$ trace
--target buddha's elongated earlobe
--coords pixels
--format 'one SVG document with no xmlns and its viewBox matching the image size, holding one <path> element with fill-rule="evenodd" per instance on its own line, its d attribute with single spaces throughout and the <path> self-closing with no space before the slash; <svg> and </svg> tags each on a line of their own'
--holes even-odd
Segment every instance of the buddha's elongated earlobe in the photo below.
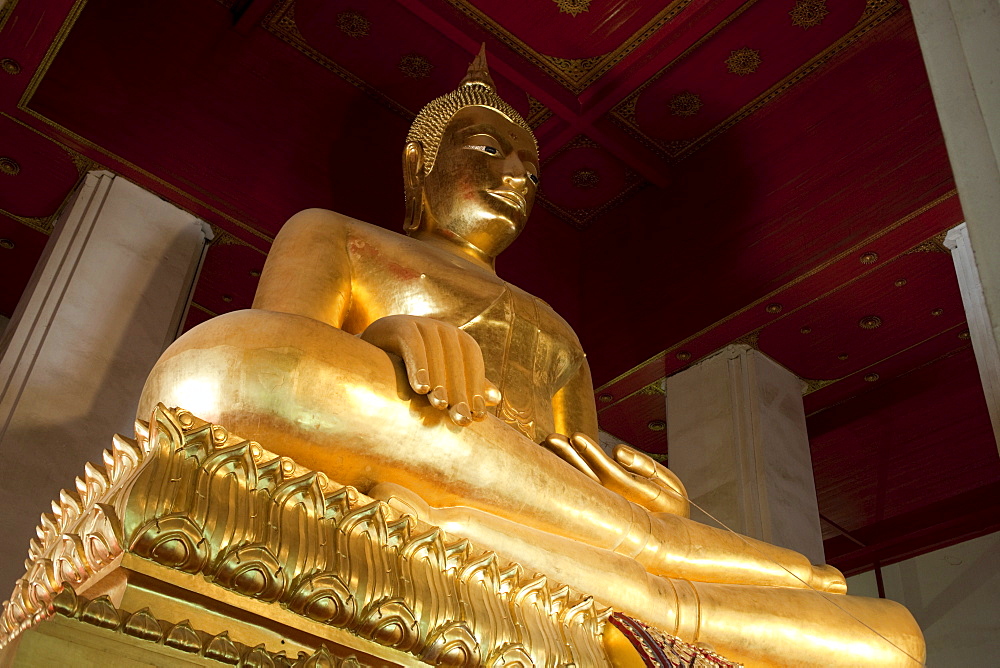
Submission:
<svg viewBox="0 0 1000 668">
<path fill-rule="evenodd" d="M 406 211 L 403 229 L 408 233 L 415 231 L 420 227 L 422 215 L 422 193 L 424 178 L 424 152 L 421 143 L 416 141 L 411 141 L 406 144 L 403 154 L 403 161 L 404 183 L 406 203 Z"/>
</svg>

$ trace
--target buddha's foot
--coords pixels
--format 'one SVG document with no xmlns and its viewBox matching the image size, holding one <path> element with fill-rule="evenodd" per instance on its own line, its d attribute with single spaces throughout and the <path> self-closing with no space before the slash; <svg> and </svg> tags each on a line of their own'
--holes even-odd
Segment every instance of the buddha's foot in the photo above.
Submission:
<svg viewBox="0 0 1000 668">
<path fill-rule="evenodd" d="M 827 564 L 813 565 L 813 576 L 811 585 L 818 590 L 836 594 L 847 594 L 847 585 L 846 580 L 842 573 L 834 567 Z"/>
</svg>

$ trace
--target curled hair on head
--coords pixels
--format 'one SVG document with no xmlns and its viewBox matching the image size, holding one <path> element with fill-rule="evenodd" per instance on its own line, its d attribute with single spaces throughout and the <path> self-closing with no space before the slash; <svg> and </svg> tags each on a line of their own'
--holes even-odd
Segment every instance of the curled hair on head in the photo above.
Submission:
<svg viewBox="0 0 1000 668">
<path fill-rule="evenodd" d="M 424 158 L 424 175 L 429 174 L 432 170 L 445 128 L 455 114 L 465 107 L 478 106 L 492 109 L 531 134 L 537 152 L 537 142 L 529 125 L 513 107 L 499 97 L 495 91 L 495 85 L 489 74 L 486 63 L 485 43 L 477 56 L 470 66 L 467 74 L 457 89 L 428 103 L 417 115 L 407 135 L 407 142 L 416 141 L 422 145 Z"/>
</svg>

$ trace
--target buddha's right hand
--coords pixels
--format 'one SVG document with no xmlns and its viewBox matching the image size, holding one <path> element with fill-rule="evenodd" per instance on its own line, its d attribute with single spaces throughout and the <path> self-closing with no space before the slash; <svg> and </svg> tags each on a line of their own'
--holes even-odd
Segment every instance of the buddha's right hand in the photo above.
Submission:
<svg viewBox="0 0 1000 668">
<path fill-rule="evenodd" d="M 568 437 L 561 434 L 551 434 L 541 444 L 582 472 L 609 489 L 654 513 L 666 513 L 690 517 L 690 504 L 684 486 L 675 474 L 645 454 L 623 444 L 616 445 L 611 457 L 591 438 L 580 432 Z"/>
<path fill-rule="evenodd" d="M 500 400 L 499 389 L 485 377 L 485 368 L 481 350 L 477 342 L 467 333 L 453 325 L 425 317 L 405 315 L 393 315 L 378 319 L 366 328 L 360 339 L 402 358 L 410 385 L 416 393 L 427 395 L 430 404 L 438 409 L 447 410 L 452 421 L 461 426 L 485 418 L 487 406 L 496 406 Z"/>
</svg>

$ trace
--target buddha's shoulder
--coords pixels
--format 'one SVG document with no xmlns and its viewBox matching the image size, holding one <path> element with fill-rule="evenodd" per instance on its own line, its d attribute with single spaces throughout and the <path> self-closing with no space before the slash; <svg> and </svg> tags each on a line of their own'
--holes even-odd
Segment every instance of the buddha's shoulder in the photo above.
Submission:
<svg viewBox="0 0 1000 668">
<path fill-rule="evenodd" d="M 515 288 L 534 301 L 535 313 L 542 330 L 567 340 L 573 346 L 580 348 L 579 340 L 571 325 L 549 304 L 541 298 L 517 288 Z"/>
<path fill-rule="evenodd" d="M 582 349 L 579 339 L 575 331 L 569 323 L 547 303 L 536 297 L 539 305 L 539 312 L 551 329 L 550 331 L 557 332 L 561 338 L 565 339 L 573 348 Z"/>
<path fill-rule="evenodd" d="M 279 233 L 279 238 L 306 237 L 322 239 L 329 243 L 343 243 L 349 239 L 379 245 L 413 243 L 409 237 L 331 210 L 315 208 L 302 211 L 291 217 L 284 225 Z"/>
</svg>

